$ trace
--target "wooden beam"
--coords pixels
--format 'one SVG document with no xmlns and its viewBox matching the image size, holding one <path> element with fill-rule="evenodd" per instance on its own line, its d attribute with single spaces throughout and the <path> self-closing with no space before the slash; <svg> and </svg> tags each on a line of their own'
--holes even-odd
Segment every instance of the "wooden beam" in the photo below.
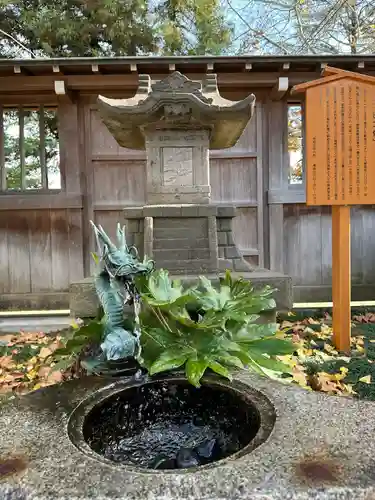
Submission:
<svg viewBox="0 0 375 500">
<path fill-rule="evenodd" d="M 48 189 L 48 176 L 46 162 L 45 126 L 44 106 L 42 104 L 39 109 L 39 147 L 40 161 L 41 175 L 42 189 Z"/>
<path fill-rule="evenodd" d="M 135 90 L 138 86 L 138 75 L 135 70 L 130 74 L 112 75 L 108 74 L 76 75 L 65 75 L 63 79 L 69 89 L 74 90 L 91 91 L 95 92 L 105 90 Z M 256 72 L 251 72 L 251 79 L 246 71 L 239 73 L 218 73 L 217 77 L 219 86 L 227 88 L 253 88 L 258 86 L 272 87 L 279 76 L 279 73 Z M 54 91 L 55 76 L 50 75 L 48 76 L 36 76 L 0 77 L 0 93 L 19 92 Z M 293 85 L 318 78 L 319 74 L 315 73 L 293 73 L 289 74 L 290 84 Z M 201 79 L 204 73 L 186 73 L 187 77 L 193 79 Z M 151 75 L 154 80 L 165 78 L 167 74 L 159 74 Z"/>
<path fill-rule="evenodd" d="M 54 87 L 55 93 L 60 100 L 67 100 L 72 103 L 74 102 L 73 93 L 68 89 L 64 80 L 55 80 L 54 83 Z"/>
<path fill-rule="evenodd" d="M 3 108 L 0 104 L 0 191 L 5 190 L 6 190 L 7 185 L 6 174 L 5 162 L 4 137 L 4 129 L 3 112 Z"/>
<path fill-rule="evenodd" d="M 54 88 L 56 95 L 65 95 L 66 93 L 65 81 L 63 80 L 55 80 L 54 83 Z"/>
<path fill-rule="evenodd" d="M 74 194 L 68 195 L 57 190 L 52 190 L 44 194 L 42 190 L 28 190 L 26 194 L 20 194 L 13 192 L 9 192 L 5 194 L 0 194 L 0 210 L 20 210 L 55 209 L 68 209 L 66 208 L 78 209 L 82 209 L 82 196 L 79 194 Z"/>
<path fill-rule="evenodd" d="M 19 94 L 9 94 L 11 93 L 3 94 L 0 93 L 0 105 L 16 108 L 20 105 L 27 107 L 38 107 L 42 101 L 46 107 L 52 107 L 58 105 L 58 100 L 55 93 L 51 93 Z"/>
<path fill-rule="evenodd" d="M 130 91 L 134 92 L 138 87 L 138 75 L 135 71 L 131 73 L 111 75 L 107 74 L 75 75 L 66 75 L 60 79 L 65 81 L 67 87 L 72 91 L 78 90 L 96 93 L 108 90 Z M 222 89 L 251 89 L 259 87 L 273 87 L 280 76 L 280 72 L 247 72 L 243 71 L 238 73 L 217 73 L 218 86 Z M 19 76 L 0 77 L 0 99 L 10 93 L 19 92 L 23 94 L 33 92 L 54 92 L 54 82 L 57 77 L 52 75 L 42 76 L 29 76 L 17 75 Z M 289 71 L 288 76 L 290 86 L 293 86 L 318 79 L 321 75 L 317 72 L 293 72 Z M 187 77 L 194 80 L 202 79 L 204 72 L 199 73 L 186 73 Z M 166 77 L 167 73 L 151 75 L 154 80 L 158 80 Z M 373 71 L 365 74 L 375 75 Z"/>
<path fill-rule="evenodd" d="M 268 197 L 268 205 L 275 204 L 306 204 L 306 192 L 305 188 L 301 185 L 300 189 L 296 188 L 297 189 L 272 189 L 267 192 Z"/>
<path fill-rule="evenodd" d="M 288 91 L 289 87 L 289 78 L 287 77 L 279 77 L 277 83 L 273 88 L 270 94 L 270 97 L 273 101 L 282 99 Z"/>
<path fill-rule="evenodd" d="M 15 74 L 30 75 L 34 74 L 30 71 L 30 69 L 24 67 L 18 66 L 20 65 L 15 65 L 13 68 Z"/>
<path fill-rule="evenodd" d="M 26 182 L 25 159 L 25 152 L 24 129 L 24 111 L 21 106 L 19 109 L 19 140 L 20 162 L 20 167 L 21 183 L 20 187 L 22 190 L 26 190 Z"/>
</svg>

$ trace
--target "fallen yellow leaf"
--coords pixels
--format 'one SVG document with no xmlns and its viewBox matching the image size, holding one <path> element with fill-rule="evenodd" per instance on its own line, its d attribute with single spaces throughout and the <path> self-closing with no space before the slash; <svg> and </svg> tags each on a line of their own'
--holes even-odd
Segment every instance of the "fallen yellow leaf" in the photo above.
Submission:
<svg viewBox="0 0 375 500">
<path fill-rule="evenodd" d="M 26 375 L 29 380 L 33 380 L 38 377 L 38 371 L 36 370 L 33 370 L 29 371 Z"/>
<path fill-rule="evenodd" d="M 338 381 L 339 381 L 345 378 L 348 372 L 348 368 L 346 367 L 340 367 L 340 372 L 342 373 L 337 373 L 332 375 L 332 379 Z"/>
<path fill-rule="evenodd" d="M 2 335 L 1 337 L 1 341 L 5 343 L 10 343 L 16 339 L 16 336 L 13 334 L 8 334 L 6 335 Z"/>
<path fill-rule="evenodd" d="M 328 352 L 329 353 L 333 353 L 335 350 L 335 348 L 331 345 L 327 343 L 325 343 L 324 346 L 324 350 Z"/>
<path fill-rule="evenodd" d="M 371 375 L 366 375 L 368 376 L 361 377 L 359 380 L 359 381 L 364 383 L 369 384 L 371 383 Z"/>
<path fill-rule="evenodd" d="M 52 350 L 51 349 L 47 347 L 43 347 L 40 351 L 38 356 L 39 356 L 40 359 L 44 359 L 51 355 L 52 354 Z"/>
<path fill-rule="evenodd" d="M 320 324 L 320 321 L 319 320 L 315 320 L 312 318 L 308 318 L 307 322 L 310 324 L 315 324 L 313 325 Z"/>
</svg>

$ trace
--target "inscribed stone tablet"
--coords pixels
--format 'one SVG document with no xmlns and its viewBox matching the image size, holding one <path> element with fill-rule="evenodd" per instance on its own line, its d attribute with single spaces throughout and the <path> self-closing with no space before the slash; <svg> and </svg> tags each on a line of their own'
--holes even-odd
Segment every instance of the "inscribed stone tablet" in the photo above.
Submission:
<svg viewBox="0 0 375 500">
<path fill-rule="evenodd" d="M 192 159 L 193 155 L 192 148 L 188 147 L 162 147 L 162 154 L 163 176 L 164 186 L 193 186 L 193 163 Z"/>
</svg>

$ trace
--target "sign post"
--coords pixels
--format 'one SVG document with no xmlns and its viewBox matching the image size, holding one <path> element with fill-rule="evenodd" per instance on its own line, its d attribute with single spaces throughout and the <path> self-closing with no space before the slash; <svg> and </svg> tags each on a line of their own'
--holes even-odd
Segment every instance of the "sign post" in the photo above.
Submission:
<svg viewBox="0 0 375 500">
<path fill-rule="evenodd" d="M 332 206 L 332 287 L 333 309 L 333 343 L 339 351 L 346 352 L 350 352 L 351 324 L 350 302 L 351 300 L 351 278 L 350 255 L 350 206 Z"/>
<path fill-rule="evenodd" d="M 375 78 L 357 73 L 326 67 L 322 78 L 295 86 L 291 92 L 306 92 L 306 134 L 305 141 L 306 163 L 306 204 L 312 206 L 332 206 L 332 288 L 333 310 L 333 341 L 338 351 L 350 352 L 350 333 L 351 321 L 350 308 L 351 286 L 350 249 L 350 206 L 354 205 L 375 204 Z"/>
</svg>

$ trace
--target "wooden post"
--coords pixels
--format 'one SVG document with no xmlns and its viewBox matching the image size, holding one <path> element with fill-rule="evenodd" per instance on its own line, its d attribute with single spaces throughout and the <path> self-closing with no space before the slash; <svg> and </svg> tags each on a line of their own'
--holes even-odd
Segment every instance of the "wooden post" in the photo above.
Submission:
<svg viewBox="0 0 375 500">
<path fill-rule="evenodd" d="M 351 324 L 350 304 L 351 296 L 351 279 L 350 256 L 350 206 L 332 206 L 332 285 L 333 307 L 333 342 L 337 350 L 346 353 L 350 353 L 350 340 L 351 334 L 350 330 Z"/>
</svg>

